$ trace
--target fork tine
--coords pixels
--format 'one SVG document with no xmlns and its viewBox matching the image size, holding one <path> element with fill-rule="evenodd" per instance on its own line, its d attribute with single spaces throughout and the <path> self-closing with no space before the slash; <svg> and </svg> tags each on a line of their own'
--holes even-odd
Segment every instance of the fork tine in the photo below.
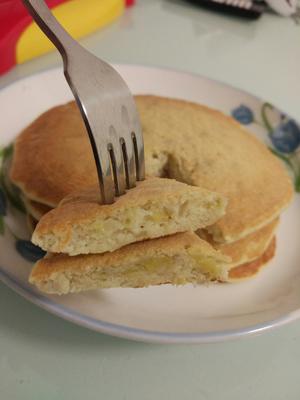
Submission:
<svg viewBox="0 0 300 400">
<path fill-rule="evenodd" d="M 136 176 L 138 181 L 144 180 L 145 178 L 144 147 L 142 135 L 138 130 L 137 132 L 132 132 L 132 138 L 134 146 L 135 157 L 136 169 Z"/>
<path fill-rule="evenodd" d="M 130 98 L 130 105 L 129 107 L 131 123 L 131 140 L 133 143 L 134 152 L 136 168 L 136 178 L 138 181 L 146 179 L 145 178 L 144 152 L 144 146 L 141 123 L 136 105 L 133 97 Z"/>
<path fill-rule="evenodd" d="M 92 146 L 96 163 L 100 188 L 102 199 L 101 199 L 103 204 L 110 204 L 114 202 L 115 190 L 115 186 L 112 177 L 113 175 L 111 165 L 110 155 L 108 150 L 104 148 L 98 153 L 96 146 Z"/>
<path fill-rule="evenodd" d="M 142 180 L 145 178 L 144 155 L 144 147 L 143 140 L 142 131 L 137 108 L 134 98 L 131 96 L 126 98 L 127 102 L 126 107 L 122 106 L 122 121 L 128 126 L 128 130 L 126 136 L 126 147 L 128 158 L 128 175 L 130 179 L 131 183 L 130 187 L 134 187 L 136 183 L 135 180 Z"/>
<path fill-rule="evenodd" d="M 122 148 L 125 167 L 127 188 L 129 189 L 135 187 L 136 185 L 137 174 L 136 170 L 135 153 L 134 144 L 132 138 L 132 130 L 134 126 L 138 125 L 137 112 L 136 106 L 133 98 L 127 96 L 126 101 L 123 105 L 121 109 L 122 122 L 123 132 L 123 139 Z"/>
<path fill-rule="evenodd" d="M 129 143 L 124 141 L 123 140 L 122 148 L 124 161 L 126 176 L 126 180 L 127 190 L 136 186 L 136 169 L 134 151 L 133 143 L 129 140 Z"/>
<path fill-rule="evenodd" d="M 126 181 L 124 165 L 122 157 L 121 150 L 117 148 L 121 146 L 117 146 L 115 147 L 111 146 L 109 150 L 111 159 L 115 189 L 116 196 L 120 196 L 124 194 L 126 189 Z"/>
<path fill-rule="evenodd" d="M 111 125 L 109 128 L 109 137 L 111 144 L 109 147 L 112 164 L 114 174 L 114 178 L 116 191 L 116 196 L 120 196 L 125 193 L 126 187 L 126 181 L 124 164 L 121 144 L 120 137 L 114 126 Z"/>
</svg>

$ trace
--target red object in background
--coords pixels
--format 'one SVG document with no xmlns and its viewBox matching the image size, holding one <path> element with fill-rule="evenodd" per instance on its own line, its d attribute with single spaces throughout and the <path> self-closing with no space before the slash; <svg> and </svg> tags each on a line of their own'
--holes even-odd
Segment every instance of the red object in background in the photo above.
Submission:
<svg viewBox="0 0 300 400">
<path fill-rule="evenodd" d="M 16 64 L 16 44 L 21 34 L 32 21 L 32 19 L 27 10 L 22 4 L 21 0 L 0 0 L 0 71 L 0 75 L 8 70 Z M 47 5 L 51 8 L 69 0 L 46 0 Z"/>
<path fill-rule="evenodd" d="M 16 65 L 16 45 L 21 34 L 32 21 L 32 19 L 27 10 L 23 5 L 21 0 L 0 0 L 0 75 L 6 72 L 11 68 Z M 70 0 L 46 0 L 47 5 L 51 8 L 55 7 L 62 3 L 69 1 Z M 125 5 L 128 7 L 134 5 L 135 0 L 125 0 Z"/>
</svg>

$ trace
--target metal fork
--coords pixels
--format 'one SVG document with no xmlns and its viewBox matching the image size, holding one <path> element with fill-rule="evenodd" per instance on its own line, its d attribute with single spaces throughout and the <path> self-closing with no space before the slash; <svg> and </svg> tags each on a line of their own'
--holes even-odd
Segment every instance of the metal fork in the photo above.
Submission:
<svg viewBox="0 0 300 400">
<path fill-rule="evenodd" d="M 126 190 L 136 186 L 136 180 L 143 180 L 145 175 L 144 158 L 144 147 L 142 133 L 136 106 L 131 92 L 122 78 L 110 65 L 96 57 L 85 49 L 66 32 L 53 15 L 43 0 L 23 0 L 24 4 L 38 25 L 58 49 L 63 59 L 65 77 L 74 95 L 84 121 L 94 154 L 101 192 L 102 202 L 106 204 L 112 203 L 115 197 L 124 194 Z"/>
</svg>

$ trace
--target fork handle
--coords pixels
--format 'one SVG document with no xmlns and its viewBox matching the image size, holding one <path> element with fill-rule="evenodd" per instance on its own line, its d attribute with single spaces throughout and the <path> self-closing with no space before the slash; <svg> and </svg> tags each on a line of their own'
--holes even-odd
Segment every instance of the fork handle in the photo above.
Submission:
<svg viewBox="0 0 300 400">
<path fill-rule="evenodd" d="M 44 0 L 23 0 L 23 3 L 35 21 L 41 29 L 52 42 L 59 51 L 62 57 L 65 65 L 67 62 L 67 53 L 75 47 L 81 47 L 68 33 L 60 24 L 51 12 Z"/>
</svg>

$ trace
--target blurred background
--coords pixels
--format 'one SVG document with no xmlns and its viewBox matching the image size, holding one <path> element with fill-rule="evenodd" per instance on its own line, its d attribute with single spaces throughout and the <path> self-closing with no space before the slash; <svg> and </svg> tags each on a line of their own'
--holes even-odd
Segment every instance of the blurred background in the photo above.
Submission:
<svg viewBox="0 0 300 400">
<path fill-rule="evenodd" d="M 269 100 L 283 109 L 288 111 L 295 116 L 300 110 L 300 104 L 297 100 L 300 87 L 299 75 L 300 57 L 300 29 L 296 0 L 268 0 L 268 4 L 262 1 L 234 0 L 194 0 L 190 1 L 178 0 L 47 0 L 57 17 L 72 35 L 80 39 L 84 46 L 107 61 L 115 63 L 131 63 L 162 66 L 194 72 L 237 86 Z M 0 88 L 12 81 L 41 70 L 62 65 L 59 54 L 55 51 L 41 56 L 51 48 L 49 42 L 32 22 L 19 0 L 1 0 L 0 5 Z"/>
</svg>

